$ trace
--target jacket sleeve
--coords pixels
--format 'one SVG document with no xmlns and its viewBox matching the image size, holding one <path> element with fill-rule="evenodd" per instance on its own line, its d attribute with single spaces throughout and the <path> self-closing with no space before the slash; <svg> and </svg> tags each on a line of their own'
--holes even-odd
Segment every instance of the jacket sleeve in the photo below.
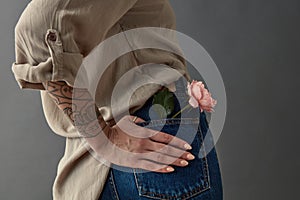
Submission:
<svg viewBox="0 0 300 200">
<path fill-rule="evenodd" d="M 137 0 L 92 0 L 88 1 L 76 0 L 68 0 L 64 1 L 58 0 L 36 0 L 30 2 L 22 13 L 15 28 L 15 62 L 12 63 L 12 71 L 18 84 L 21 89 L 28 89 L 45 90 L 42 82 L 49 81 L 65 81 L 68 85 L 74 86 L 74 79 L 85 80 L 86 72 L 82 71 L 78 73 L 81 69 L 83 58 L 97 45 L 105 39 L 109 31 L 126 13 L 129 9 L 133 7 Z M 36 12 L 41 9 L 44 12 Z"/>
</svg>

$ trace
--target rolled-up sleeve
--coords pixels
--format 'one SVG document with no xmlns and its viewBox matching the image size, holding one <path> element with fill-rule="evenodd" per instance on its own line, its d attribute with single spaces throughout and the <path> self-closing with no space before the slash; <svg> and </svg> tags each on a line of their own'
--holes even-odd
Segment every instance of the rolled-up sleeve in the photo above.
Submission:
<svg viewBox="0 0 300 200">
<path fill-rule="evenodd" d="M 97 45 L 105 39 L 107 33 L 120 18 L 135 4 L 137 0 L 93 0 L 89 1 L 75 0 L 68 0 L 64 1 L 58 0 L 34 0 L 29 3 L 23 12 L 15 28 L 15 61 L 12 65 L 12 71 L 18 84 L 21 89 L 30 89 L 45 90 L 42 82 L 49 81 L 65 81 L 69 86 L 74 86 L 75 79 L 84 80 L 85 72 L 77 73 L 84 68 L 80 68 L 84 57 Z M 83 77 L 77 77 L 78 74 Z"/>
</svg>

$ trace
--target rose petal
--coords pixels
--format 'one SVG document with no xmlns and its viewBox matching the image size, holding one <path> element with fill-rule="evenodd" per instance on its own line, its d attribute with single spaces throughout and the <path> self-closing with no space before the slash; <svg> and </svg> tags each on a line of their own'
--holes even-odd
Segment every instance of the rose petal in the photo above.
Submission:
<svg viewBox="0 0 300 200">
<path fill-rule="evenodd" d="M 189 104 L 194 108 L 198 107 L 199 105 L 197 100 L 192 96 L 191 96 L 189 100 Z"/>
<path fill-rule="evenodd" d="M 194 80 L 190 83 L 188 82 L 187 88 L 189 96 L 190 96 L 189 103 L 193 108 L 199 107 L 202 113 L 204 111 L 210 112 L 214 112 L 213 107 L 216 105 L 217 101 L 213 99 L 210 92 L 206 89 L 204 84 L 200 81 L 196 81 Z"/>
<path fill-rule="evenodd" d="M 201 106 L 210 107 L 211 103 L 209 100 L 200 100 L 199 105 Z"/>
<path fill-rule="evenodd" d="M 191 93 L 194 98 L 199 101 L 202 97 L 201 89 L 197 84 L 197 82 L 193 82 L 191 85 Z"/>
<path fill-rule="evenodd" d="M 204 88 L 204 84 L 200 81 L 199 81 L 195 83 L 199 88 Z"/>
<path fill-rule="evenodd" d="M 203 112 L 204 111 L 200 106 L 200 112 Z"/>
</svg>

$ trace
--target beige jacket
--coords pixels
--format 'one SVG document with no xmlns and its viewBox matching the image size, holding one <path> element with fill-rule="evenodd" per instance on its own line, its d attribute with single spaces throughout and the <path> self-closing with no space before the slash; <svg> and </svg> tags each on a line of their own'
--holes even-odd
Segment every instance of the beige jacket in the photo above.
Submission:
<svg viewBox="0 0 300 200">
<path fill-rule="evenodd" d="M 55 133 L 66 138 L 65 152 L 59 163 L 53 189 L 53 200 L 97 200 L 101 193 L 108 173 L 109 167 L 96 160 L 90 153 L 83 140 L 79 136 L 76 130 L 65 114 L 60 110 L 46 92 L 41 82 L 63 80 L 73 87 L 79 69 L 85 57 L 89 55 L 95 47 L 109 37 L 127 30 L 140 27 L 161 27 L 175 30 L 175 17 L 168 0 L 32 0 L 22 14 L 15 28 L 15 46 L 16 60 L 11 67 L 20 89 L 34 89 L 40 91 L 44 114 L 49 125 Z M 136 66 L 147 63 L 165 64 L 177 70 L 189 79 L 184 60 L 180 57 L 172 53 L 156 49 L 143 49 L 124 54 L 109 65 L 97 85 L 95 97 L 95 101 L 104 118 L 108 123 L 112 118 L 110 103 L 113 89 L 118 80 L 129 70 Z M 132 96 L 129 109 L 132 113 L 141 107 L 146 100 L 161 87 L 157 84 L 150 84 L 140 87 Z M 119 104 L 120 110 L 122 110 L 122 103 Z M 126 93 L 127 85 L 124 90 L 124 96 Z"/>
</svg>

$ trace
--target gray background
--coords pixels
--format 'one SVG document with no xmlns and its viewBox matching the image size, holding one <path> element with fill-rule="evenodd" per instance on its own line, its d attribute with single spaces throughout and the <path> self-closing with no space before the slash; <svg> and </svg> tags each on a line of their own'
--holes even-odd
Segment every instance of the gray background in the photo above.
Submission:
<svg viewBox="0 0 300 200">
<path fill-rule="evenodd" d="M 228 109 L 225 127 L 217 145 L 222 170 L 225 199 L 230 200 L 266 199 L 267 200 L 300 199 L 299 187 L 300 167 L 298 144 L 300 137 L 297 123 L 298 119 L 299 93 L 298 95 L 300 51 L 299 42 L 300 0 L 253 0 L 249 1 L 231 0 L 224 1 L 210 0 L 191 0 L 187 1 L 171 0 L 177 16 L 178 24 L 178 30 L 192 37 L 205 47 L 218 66 L 224 80 L 228 99 Z M 64 139 L 54 134 L 47 125 L 42 110 L 39 92 L 30 90 L 20 91 L 11 71 L 11 64 L 14 60 L 14 45 L 13 31 L 18 18 L 28 1 L 2 0 L 0 8 L 0 45 L 1 49 L 0 88 L 1 92 L 0 117 L 1 134 L 0 145 L 0 199 L 46 200 L 51 198 L 51 189 L 55 177 L 57 164 L 64 152 Z"/>
</svg>

